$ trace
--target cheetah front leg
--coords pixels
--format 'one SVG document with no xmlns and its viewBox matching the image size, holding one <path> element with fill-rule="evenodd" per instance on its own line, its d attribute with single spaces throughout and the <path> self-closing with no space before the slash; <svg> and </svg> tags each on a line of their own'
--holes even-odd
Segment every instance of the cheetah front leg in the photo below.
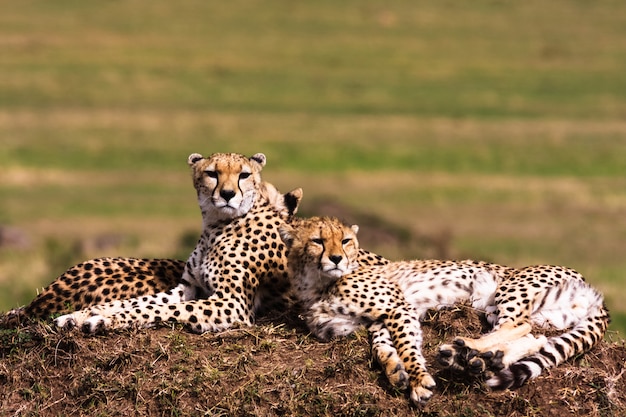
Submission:
<svg viewBox="0 0 626 417">
<path fill-rule="evenodd" d="M 385 316 L 383 323 L 389 332 L 398 356 L 401 360 L 405 370 L 409 377 L 410 397 L 411 401 L 415 404 L 425 403 L 433 395 L 432 390 L 436 385 L 434 380 L 427 370 L 426 363 L 421 351 L 422 339 L 422 334 L 418 314 L 409 306 L 399 306 L 398 308 L 390 310 Z"/>
<path fill-rule="evenodd" d="M 162 323 L 181 323 L 194 333 L 216 332 L 225 330 L 237 323 L 249 326 L 252 325 L 252 306 L 247 305 L 243 300 L 236 297 L 221 295 L 213 295 L 206 299 L 186 301 L 174 304 L 168 304 L 148 306 L 153 308 L 141 309 L 126 311 L 115 316 L 93 317 L 89 319 L 110 320 L 110 328 L 123 328 L 135 325 L 142 327 L 150 327 Z M 95 323 L 96 329 L 99 324 Z"/>
<path fill-rule="evenodd" d="M 369 327 L 371 339 L 371 351 L 372 355 L 382 368 L 391 384 L 398 389 L 403 390 L 408 389 L 409 377 L 399 356 L 389 332 L 382 322 L 376 322 Z"/>
<path fill-rule="evenodd" d="M 146 310 L 152 309 L 157 305 L 175 304 L 181 302 L 185 297 L 185 292 L 186 286 L 181 284 L 169 291 L 152 295 L 124 300 L 118 300 L 108 303 L 98 305 L 71 313 L 60 316 L 54 320 L 54 324 L 59 328 L 70 329 L 77 327 L 86 333 L 94 333 L 112 328 L 117 328 L 128 327 L 132 324 L 129 320 L 131 314 Z"/>
</svg>

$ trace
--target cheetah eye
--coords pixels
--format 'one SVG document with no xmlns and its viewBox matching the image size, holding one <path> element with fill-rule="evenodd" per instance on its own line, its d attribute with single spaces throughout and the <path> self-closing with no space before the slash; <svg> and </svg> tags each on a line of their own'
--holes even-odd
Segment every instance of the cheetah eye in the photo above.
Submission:
<svg viewBox="0 0 626 417">
<path fill-rule="evenodd" d="M 312 238 L 311 241 L 316 244 L 321 245 L 323 244 L 323 239 L 319 238 Z"/>
<path fill-rule="evenodd" d="M 346 238 L 342 240 L 342 244 L 345 245 L 349 243 L 349 241 L 350 243 L 352 239 L 350 238 Z"/>
<path fill-rule="evenodd" d="M 249 177 L 250 177 L 251 173 L 243 172 L 241 174 L 240 172 L 239 179 L 241 180 L 245 179 Z"/>
<path fill-rule="evenodd" d="M 218 176 L 217 172 L 212 170 L 206 170 L 205 173 L 205 175 L 211 178 L 212 178 L 216 179 Z"/>
</svg>

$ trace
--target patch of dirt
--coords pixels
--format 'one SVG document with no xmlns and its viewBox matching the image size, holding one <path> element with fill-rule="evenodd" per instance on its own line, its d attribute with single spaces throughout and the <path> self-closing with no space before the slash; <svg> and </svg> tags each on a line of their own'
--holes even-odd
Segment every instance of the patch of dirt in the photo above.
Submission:
<svg viewBox="0 0 626 417">
<path fill-rule="evenodd" d="M 410 416 L 621 416 L 626 415 L 626 350 L 623 342 L 615 343 L 603 342 L 589 353 L 549 371 L 516 391 L 490 392 L 480 380 L 463 380 L 438 368 L 434 356 L 439 344 L 457 335 L 477 335 L 483 328 L 480 318 L 469 308 L 461 307 L 431 313 L 424 322 L 424 351 L 437 384 L 434 397 L 423 407 L 411 406 L 405 393 L 396 391 L 389 385 L 378 366 L 370 361 L 368 337 L 364 330 L 349 338 L 322 343 L 309 336 L 301 321 L 294 315 L 264 317 L 253 327 L 238 328 L 216 334 L 195 335 L 177 327 L 112 332 L 105 335 L 86 336 L 76 331 L 59 331 L 43 323 L 34 323 L 15 329 L 0 329 L 0 411 L 7 416 L 101 415 L 106 416 L 158 415 L 285 416 Z"/>
</svg>

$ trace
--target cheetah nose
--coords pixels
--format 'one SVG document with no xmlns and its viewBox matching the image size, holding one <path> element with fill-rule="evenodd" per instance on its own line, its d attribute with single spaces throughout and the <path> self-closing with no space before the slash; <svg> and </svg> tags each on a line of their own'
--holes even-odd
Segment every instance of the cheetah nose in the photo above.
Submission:
<svg viewBox="0 0 626 417">
<path fill-rule="evenodd" d="M 220 196 L 225 200 L 228 202 L 229 201 L 236 195 L 236 192 L 232 190 L 224 190 L 224 189 L 220 191 Z"/>
<path fill-rule="evenodd" d="M 338 255 L 333 255 L 329 256 L 330 261 L 337 265 L 341 262 L 342 258 L 342 256 Z"/>
</svg>

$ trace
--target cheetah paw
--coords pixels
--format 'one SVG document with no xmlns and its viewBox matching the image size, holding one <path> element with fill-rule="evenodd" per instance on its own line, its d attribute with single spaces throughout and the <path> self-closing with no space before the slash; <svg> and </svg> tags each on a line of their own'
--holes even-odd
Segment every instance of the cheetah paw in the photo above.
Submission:
<svg viewBox="0 0 626 417">
<path fill-rule="evenodd" d="M 90 334 L 99 333 L 104 331 L 111 326 L 111 320 L 103 316 L 99 315 L 93 315 L 84 321 L 80 329 L 85 333 Z"/>
<path fill-rule="evenodd" d="M 53 321 L 56 327 L 60 328 L 61 329 L 70 330 L 76 327 L 77 326 L 77 322 L 73 314 L 68 314 L 57 317 L 54 321 Z"/>
<path fill-rule="evenodd" d="M 19 325 L 26 316 L 24 312 L 24 308 L 19 308 L 12 310 L 8 311 L 4 317 L 0 321 L 0 326 L 15 326 Z"/>
<path fill-rule="evenodd" d="M 410 397 L 412 402 L 417 405 L 426 403 L 433 395 L 432 389 L 437 385 L 431 375 L 425 374 L 419 382 L 415 382 L 411 381 L 411 390 Z"/>
<path fill-rule="evenodd" d="M 439 347 L 438 361 L 440 364 L 455 371 L 464 372 L 475 376 L 480 375 L 488 371 L 496 372 L 504 368 L 503 360 L 504 352 L 500 350 L 492 351 L 480 352 L 467 346 L 463 339 L 458 338 L 451 344 L 445 344 Z"/>
<path fill-rule="evenodd" d="M 393 370 L 389 371 L 386 370 L 387 377 L 390 383 L 397 389 L 404 390 L 408 388 L 409 382 L 409 376 L 407 372 L 406 372 L 402 363 L 398 363 Z"/>
</svg>

